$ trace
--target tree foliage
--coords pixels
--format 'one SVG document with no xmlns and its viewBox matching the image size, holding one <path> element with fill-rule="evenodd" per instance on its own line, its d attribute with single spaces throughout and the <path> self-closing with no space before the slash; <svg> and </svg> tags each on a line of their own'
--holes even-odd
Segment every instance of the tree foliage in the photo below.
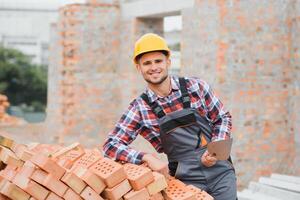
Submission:
<svg viewBox="0 0 300 200">
<path fill-rule="evenodd" d="M 29 57 L 25 55 L 21 52 L 17 50 L 5 48 L 0 45 L 0 93 L 7 95 L 11 104 L 16 105 L 25 104 L 29 106 L 33 106 L 36 110 L 40 111 L 44 109 L 46 104 L 47 98 L 47 68 L 44 66 L 39 66 L 32 63 Z"/>
</svg>

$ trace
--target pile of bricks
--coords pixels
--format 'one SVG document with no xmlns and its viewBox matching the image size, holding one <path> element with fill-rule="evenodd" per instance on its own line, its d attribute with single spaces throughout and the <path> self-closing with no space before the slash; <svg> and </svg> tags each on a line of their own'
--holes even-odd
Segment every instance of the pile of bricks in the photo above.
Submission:
<svg viewBox="0 0 300 200">
<path fill-rule="evenodd" d="M 164 199 L 171 200 L 205 200 L 214 199 L 205 192 L 191 185 L 187 186 L 179 180 L 173 178 L 167 179 L 160 173 L 151 171 L 148 167 L 141 165 L 136 165 L 128 163 L 122 164 L 102 156 L 101 152 L 96 149 L 84 149 L 78 142 L 66 147 L 62 147 L 58 145 L 41 144 L 35 143 L 27 145 L 19 144 L 8 138 L 0 136 L 0 199 L 27 200 L 59 200 L 63 199 L 70 200 L 78 200 L 82 199 L 93 200 L 117 200 L 121 199 L 126 200 L 160 200 Z"/>
<path fill-rule="evenodd" d="M 6 113 L 6 109 L 10 106 L 10 104 L 6 95 L 0 94 L 0 125 L 13 125 L 20 124 L 24 123 L 24 121 L 15 117 L 11 116 Z"/>
</svg>

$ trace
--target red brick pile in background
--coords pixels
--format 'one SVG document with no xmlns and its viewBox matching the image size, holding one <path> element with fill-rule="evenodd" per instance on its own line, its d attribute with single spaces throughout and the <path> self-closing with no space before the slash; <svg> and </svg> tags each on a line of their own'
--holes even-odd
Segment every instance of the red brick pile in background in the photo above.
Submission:
<svg viewBox="0 0 300 200">
<path fill-rule="evenodd" d="M 70 200 L 78 200 L 82 199 L 93 200 L 101 200 L 105 199 L 112 200 L 160 200 L 164 199 L 171 200 L 209 200 L 213 198 L 203 191 L 191 185 L 187 186 L 179 180 L 173 178 L 167 179 L 160 173 L 151 171 L 148 167 L 141 165 L 136 165 L 128 163 L 121 164 L 110 159 L 104 158 L 99 150 L 95 149 L 84 149 L 78 142 L 66 147 L 56 145 L 33 143 L 28 145 L 18 144 L 14 141 L 6 137 L 0 136 L 0 162 L 1 166 L 0 177 L 0 199 L 27 200 L 59 200 L 63 199 Z"/>
<path fill-rule="evenodd" d="M 10 104 L 6 95 L 0 94 L 0 125 L 16 125 L 24 123 L 25 122 L 21 119 L 11 116 L 6 113 L 6 109 L 10 106 Z"/>
</svg>

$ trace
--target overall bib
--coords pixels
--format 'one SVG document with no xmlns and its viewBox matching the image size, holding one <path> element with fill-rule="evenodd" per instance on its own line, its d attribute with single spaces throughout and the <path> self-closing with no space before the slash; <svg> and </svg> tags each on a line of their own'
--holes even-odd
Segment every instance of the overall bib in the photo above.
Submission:
<svg viewBox="0 0 300 200">
<path fill-rule="evenodd" d="M 236 200 L 236 179 L 234 169 L 230 161 L 218 161 L 213 167 L 205 167 L 201 162 L 201 157 L 206 150 L 206 144 L 203 144 L 211 141 L 211 126 L 205 117 L 202 117 L 196 109 L 192 108 L 189 95 L 187 91 L 185 79 L 183 78 L 179 78 L 181 94 L 182 94 L 181 101 L 183 104 L 183 109 L 171 113 L 165 114 L 161 106 L 155 101 L 151 103 L 148 97 L 145 93 L 141 95 L 142 99 L 147 103 L 158 118 L 158 121 L 160 129 L 160 136 L 163 149 L 168 158 L 170 175 L 178 179 L 187 184 L 191 184 L 201 189 L 206 191 L 213 196 L 215 200 Z"/>
</svg>

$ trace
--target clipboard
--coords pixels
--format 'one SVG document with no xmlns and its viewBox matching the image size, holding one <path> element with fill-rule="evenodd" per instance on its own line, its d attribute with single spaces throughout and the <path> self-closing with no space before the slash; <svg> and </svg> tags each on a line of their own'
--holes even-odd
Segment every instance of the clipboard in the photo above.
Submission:
<svg viewBox="0 0 300 200">
<path fill-rule="evenodd" d="M 209 143 L 207 147 L 209 154 L 214 156 L 219 160 L 227 160 L 229 158 L 231 150 L 233 140 L 231 137 L 230 139 L 215 141 Z"/>
</svg>

